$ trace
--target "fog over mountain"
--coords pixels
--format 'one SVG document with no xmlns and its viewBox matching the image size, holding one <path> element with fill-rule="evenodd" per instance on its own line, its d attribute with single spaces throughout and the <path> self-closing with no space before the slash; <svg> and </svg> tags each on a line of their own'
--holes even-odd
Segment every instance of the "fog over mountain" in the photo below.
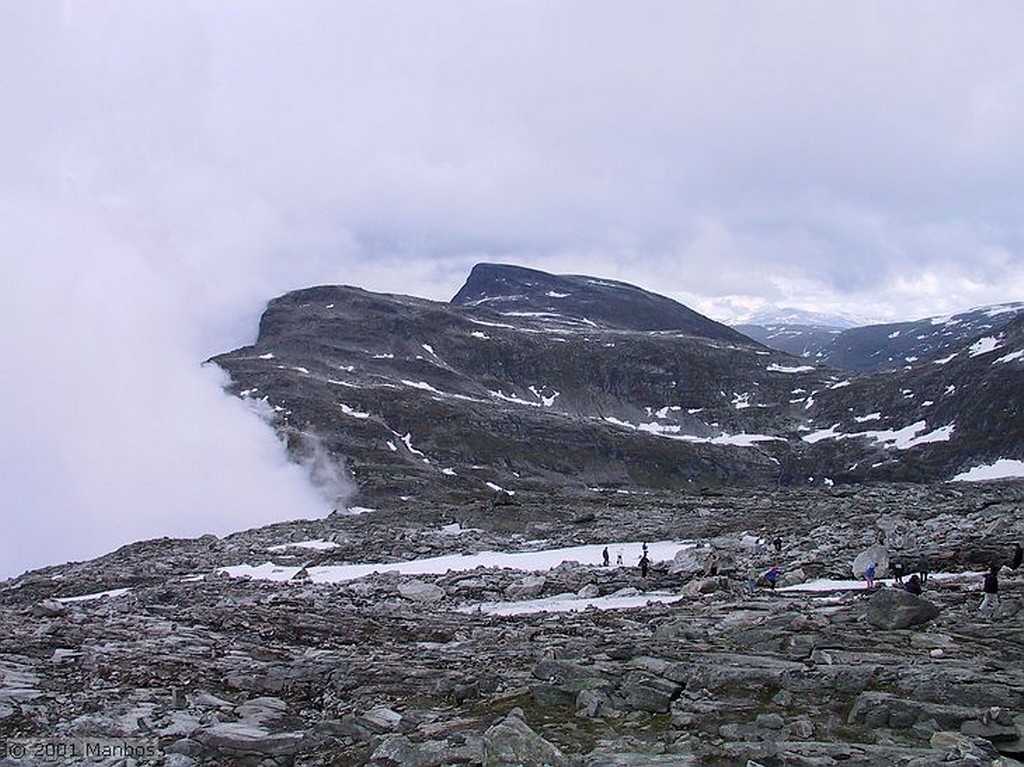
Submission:
<svg viewBox="0 0 1024 767">
<path fill-rule="evenodd" d="M 277 515 L 319 513 L 320 502 L 293 472 L 271 433 L 223 393 L 202 360 L 254 341 L 254 328 L 269 298 L 312 285 L 341 284 L 447 302 L 477 262 L 512 263 L 556 274 L 585 274 L 636 285 L 716 319 L 775 305 L 858 313 L 890 323 L 1019 300 L 1024 293 L 1021 199 L 1024 71 L 1016 3 L 990 2 L 983 13 L 955 5 L 733 7 L 716 2 L 580 5 L 574 2 L 527 2 L 496 6 L 307 2 L 303 4 L 41 0 L 0 6 L 0 61 L 5 77 L 5 118 L 0 126 L 0 218 L 3 227 L 0 334 L 6 362 L 0 380 L 0 479 L 5 487 L 3 560 L 12 569 L 90 554 L 139 536 L 220 530 Z"/>
</svg>

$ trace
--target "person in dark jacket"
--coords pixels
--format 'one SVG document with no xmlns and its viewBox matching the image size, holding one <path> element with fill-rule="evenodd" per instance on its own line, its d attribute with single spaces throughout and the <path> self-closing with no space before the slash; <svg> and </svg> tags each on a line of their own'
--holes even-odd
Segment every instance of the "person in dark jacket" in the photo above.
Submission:
<svg viewBox="0 0 1024 767">
<path fill-rule="evenodd" d="M 983 589 L 984 594 L 982 603 L 979 607 L 979 611 L 983 612 L 991 610 L 993 613 L 998 607 L 998 575 L 999 565 L 993 563 L 984 578 Z"/>
<path fill-rule="evenodd" d="M 639 565 L 642 577 L 646 578 L 648 574 L 650 562 L 648 555 L 646 551 L 644 551 L 639 561 Z"/>
<path fill-rule="evenodd" d="M 927 556 L 922 556 L 918 563 L 917 569 L 922 585 L 927 583 L 930 567 Z"/>
<path fill-rule="evenodd" d="M 904 586 L 904 589 L 908 592 L 920 596 L 923 591 L 919 576 L 916 573 L 911 575 Z"/>
<path fill-rule="evenodd" d="M 904 567 L 903 563 L 900 561 L 895 561 L 891 563 L 891 570 L 895 584 L 903 585 Z"/>
<path fill-rule="evenodd" d="M 772 566 L 765 574 L 764 577 L 769 584 L 771 589 L 774 590 L 781 575 L 780 569 L 776 566 Z"/>
</svg>

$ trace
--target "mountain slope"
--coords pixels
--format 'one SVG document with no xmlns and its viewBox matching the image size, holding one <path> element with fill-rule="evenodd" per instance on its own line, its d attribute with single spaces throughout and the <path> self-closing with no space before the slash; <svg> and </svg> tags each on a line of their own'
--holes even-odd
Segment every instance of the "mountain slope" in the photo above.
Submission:
<svg viewBox="0 0 1024 767">
<path fill-rule="evenodd" d="M 554 275 L 524 267 L 490 264 L 477 264 L 472 270 L 465 284 L 452 300 L 451 304 L 465 306 L 482 306 L 506 316 L 533 316 L 574 321 L 597 328 L 644 331 L 669 330 L 691 333 L 701 337 L 749 345 L 749 340 L 735 330 L 702 315 L 675 301 L 622 282 L 577 275 Z"/>
<path fill-rule="evenodd" d="M 886 445 L 897 446 L 898 453 L 882 449 L 875 458 L 888 464 L 887 477 L 918 481 L 952 476 L 969 464 L 987 464 L 1001 458 L 1024 459 L 1024 316 L 1017 317 L 998 332 L 974 338 L 938 359 L 915 362 L 897 371 L 854 377 L 811 395 L 810 413 L 820 428 L 808 439 L 813 443 L 829 443 L 828 452 L 834 452 L 838 443 L 851 441 L 880 448 Z M 841 472 L 849 480 L 877 475 L 880 467 L 860 461 Z"/>
<path fill-rule="evenodd" d="M 515 267 L 479 265 L 451 304 L 369 292 L 354 287 L 324 286 L 289 293 L 271 301 L 262 318 L 257 343 L 214 359 L 231 374 L 232 391 L 274 412 L 275 423 L 298 456 L 320 447 L 351 474 L 363 499 L 387 496 L 476 498 L 499 491 L 562 486 L 576 488 L 670 488 L 723 484 L 771 485 L 809 482 L 945 479 L 981 459 L 1021 455 L 1020 359 L 993 365 L 963 346 L 946 366 L 922 363 L 897 373 L 850 377 L 769 349 L 674 302 L 631 286 L 579 276 L 561 277 Z M 910 436 L 892 439 L 851 435 L 876 427 Z M 1000 342 L 1012 354 L 1019 333 L 1007 331 Z"/>
<path fill-rule="evenodd" d="M 844 328 L 831 325 L 784 322 L 735 325 L 737 330 L 770 347 L 841 369 L 859 372 L 897 369 L 919 360 L 940 357 L 956 350 L 972 339 L 988 333 L 997 333 L 1008 324 L 1024 314 L 1024 301 L 977 308 L 949 316 L 928 318 L 913 321 Z"/>
</svg>

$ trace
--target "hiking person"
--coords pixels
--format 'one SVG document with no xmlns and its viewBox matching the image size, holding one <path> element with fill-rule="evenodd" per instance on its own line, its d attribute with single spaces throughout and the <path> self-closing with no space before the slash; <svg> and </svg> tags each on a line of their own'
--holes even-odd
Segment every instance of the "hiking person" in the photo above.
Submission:
<svg viewBox="0 0 1024 767">
<path fill-rule="evenodd" d="M 891 563 L 891 570 L 895 584 L 903 585 L 904 567 L 903 563 L 900 561 L 895 561 Z"/>
<path fill-rule="evenodd" d="M 984 578 L 983 587 L 983 600 L 979 608 L 980 613 L 990 610 L 994 613 L 998 606 L 999 602 L 998 597 L 998 575 L 999 565 L 993 562 L 990 567 Z"/>
<path fill-rule="evenodd" d="M 773 541 L 773 546 L 776 553 L 781 553 L 783 542 L 781 536 L 776 536 Z"/>
<path fill-rule="evenodd" d="M 710 557 L 704 562 L 703 572 L 704 576 L 716 576 L 718 572 L 718 558 L 717 553 L 712 553 Z"/>
<path fill-rule="evenodd" d="M 606 545 L 603 550 L 602 555 L 603 560 L 602 564 L 607 567 L 610 563 L 610 557 L 608 549 Z"/>
<path fill-rule="evenodd" d="M 617 554 L 616 560 L 616 564 L 619 566 L 623 565 L 623 558 L 622 553 L 620 550 Z"/>
<path fill-rule="evenodd" d="M 872 562 L 865 568 L 864 575 L 866 581 L 866 588 L 873 589 L 875 584 L 876 563 Z"/>
<path fill-rule="evenodd" d="M 923 591 L 919 577 L 916 573 L 911 575 L 904 586 L 905 590 L 910 593 L 919 596 L 921 595 Z"/>
<path fill-rule="evenodd" d="M 646 550 L 645 549 L 639 561 L 639 565 L 642 577 L 645 578 L 647 577 L 649 569 L 650 561 Z"/>
<path fill-rule="evenodd" d="M 1021 565 L 1024 558 L 1024 549 L 1019 542 L 1014 544 L 1014 550 L 1011 558 L 1010 567 L 1016 571 Z"/>
<path fill-rule="evenodd" d="M 922 585 L 927 583 L 930 568 L 928 558 L 926 555 L 922 555 L 919 560 L 917 567 L 917 569 Z"/>
<path fill-rule="evenodd" d="M 774 591 L 778 580 L 779 580 L 781 573 L 777 566 L 772 566 L 764 575 L 765 580 L 769 583 L 771 589 Z"/>
</svg>

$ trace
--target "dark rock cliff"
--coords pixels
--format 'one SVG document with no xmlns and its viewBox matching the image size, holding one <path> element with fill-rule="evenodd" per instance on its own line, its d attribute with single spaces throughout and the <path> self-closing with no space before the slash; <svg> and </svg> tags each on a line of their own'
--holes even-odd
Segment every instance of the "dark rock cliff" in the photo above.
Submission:
<svg viewBox="0 0 1024 767">
<path fill-rule="evenodd" d="M 252 400 L 267 400 L 279 428 L 296 448 L 314 433 L 335 460 L 345 464 L 363 495 L 468 495 L 555 485 L 672 488 L 723 484 L 774 485 L 806 482 L 945 479 L 982 460 L 1020 457 L 1023 445 L 1019 387 L 1024 361 L 1012 356 L 1021 335 L 1010 325 L 997 340 L 957 348 L 950 360 L 916 364 L 895 373 L 853 377 L 767 348 L 670 300 L 625 284 L 581 276 L 557 276 L 518 267 L 479 264 L 451 303 L 372 293 L 355 287 L 323 286 L 296 291 L 272 300 L 263 316 L 257 344 L 214 358 L 231 375 L 233 391 Z M 955 423 L 945 439 L 941 429 Z M 882 431 L 900 432 L 891 440 Z"/>
</svg>

